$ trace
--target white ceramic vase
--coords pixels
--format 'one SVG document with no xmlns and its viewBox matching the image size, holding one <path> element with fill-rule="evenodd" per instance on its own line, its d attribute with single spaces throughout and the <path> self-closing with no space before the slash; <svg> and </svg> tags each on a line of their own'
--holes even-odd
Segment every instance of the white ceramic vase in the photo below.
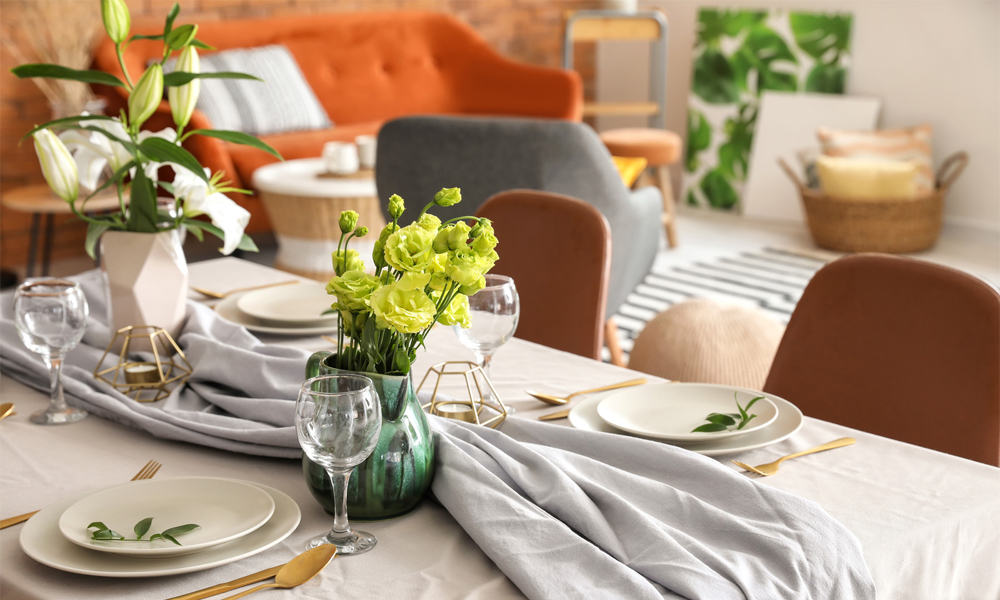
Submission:
<svg viewBox="0 0 1000 600">
<path fill-rule="evenodd" d="M 119 329 L 131 325 L 146 325 L 164 328 L 176 341 L 183 324 L 188 285 L 188 269 L 178 229 L 156 233 L 139 233 L 119 231 L 106 231 L 101 238 L 101 262 L 108 302 L 108 320 L 111 336 Z"/>
</svg>

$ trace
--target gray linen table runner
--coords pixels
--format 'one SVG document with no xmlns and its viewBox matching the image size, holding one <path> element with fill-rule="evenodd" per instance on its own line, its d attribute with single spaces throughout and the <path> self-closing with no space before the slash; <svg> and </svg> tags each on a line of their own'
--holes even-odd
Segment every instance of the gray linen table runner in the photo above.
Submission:
<svg viewBox="0 0 1000 600">
<path fill-rule="evenodd" d="M 431 417 L 438 451 L 432 492 L 484 551 L 530 599 L 581 597 L 636 599 L 649 598 L 811 598 L 829 600 L 874 598 L 874 587 L 856 538 L 814 503 L 759 484 L 698 454 L 643 440 L 508 418 L 499 431 Z M 294 429 L 293 406 L 308 355 L 307 351 L 262 343 L 242 327 L 225 321 L 208 307 L 189 301 L 185 324 L 178 340 L 194 369 L 188 384 L 158 403 L 138 403 L 93 378 L 93 370 L 110 341 L 100 272 L 93 271 L 77 276 L 92 308 L 84 341 L 65 358 L 63 373 L 67 401 L 99 416 L 148 431 L 154 436 L 256 455 L 299 458 L 301 454 Z M 0 368 L 5 374 L 41 391 L 48 390 L 48 372 L 40 357 L 26 349 L 17 337 L 10 292 L 0 296 Z M 113 367 L 114 356 L 102 366 Z"/>
</svg>

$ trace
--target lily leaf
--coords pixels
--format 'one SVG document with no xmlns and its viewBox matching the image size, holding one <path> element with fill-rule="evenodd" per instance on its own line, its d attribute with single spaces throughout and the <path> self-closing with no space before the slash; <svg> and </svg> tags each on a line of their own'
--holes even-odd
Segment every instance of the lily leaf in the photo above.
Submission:
<svg viewBox="0 0 1000 600">
<path fill-rule="evenodd" d="M 139 144 L 139 150 L 151 159 L 157 162 L 166 162 L 175 163 L 191 171 L 208 183 L 209 179 L 200 163 L 190 152 L 170 141 L 157 137 L 150 137 Z"/>
<path fill-rule="evenodd" d="M 196 38 L 191 41 L 190 45 L 200 49 L 209 50 L 215 50 L 216 48 Z"/>
<path fill-rule="evenodd" d="M 89 222 L 85 240 L 85 250 L 90 258 L 96 260 L 96 245 L 102 234 L 113 225 L 112 223 L 100 222 Z"/>
<path fill-rule="evenodd" d="M 237 79 L 263 81 L 263 80 L 255 76 L 249 74 L 236 72 L 217 72 L 195 73 L 180 71 L 175 71 L 164 75 L 164 87 L 174 87 L 184 85 L 195 79 Z"/>
<path fill-rule="evenodd" d="M 59 65 L 43 63 L 32 63 L 18 66 L 10 70 L 14 75 L 20 78 L 33 78 L 37 77 L 78 81 L 86 83 L 106 85 L 116 87 L 124 87 L 123 82 L 116 77 L 103 71 L 89 70 L 77 70 Z"/>
<path fill-rule="evenodd" d="M 200 242 L 204 241 L 204 235 L 202 229 L 192 224 L 193 221 L 185 221 L 183 224 L 186 229 Z"/>
<path fill-rule="evenodd" d="M 283 157 L 273 148 L 256 137 L 239 131 L 219 130 L 207 130 L 201 129 L 189 132 L 189 135 L 194 134 L 221 139 L 230 142 L 253 147 L 267 152 L 281 160 L 284 161 Z"/>
<path fill-rule="evenodd" d="M 64 125 L 69 125 L 90 120 L 112 120 L 111 118 L 103 115 L 77 115 L 53 120 L 35 127 L 22 137 L 23 140 L 31 136 L 38 131 L 52 127 L 58 128 Z"/>
<path fill-rule="evenodd" d="M 157 233 L 156 214 L 156 193 L 152 181 L 148 179 L 140 165 L 136 172 L 132 185 L 130 203 L 128 213 L 128 231 L 144 233 Z"/>
</svg>

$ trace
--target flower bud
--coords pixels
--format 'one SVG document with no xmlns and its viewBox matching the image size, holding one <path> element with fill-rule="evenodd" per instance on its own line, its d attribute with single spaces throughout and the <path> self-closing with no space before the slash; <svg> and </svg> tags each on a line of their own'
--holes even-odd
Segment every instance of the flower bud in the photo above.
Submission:
<svg viewBox="0 0 1000 600">
<path fill-rule="evenodd" d="M 436 216 L 429 213 L 425 213 L 420 216 L 417 222 L 417 225 L 431 233 L 436 234 L 441 226 L 441 220 Z"/>
<path fill-rule="evenodd" d="M 195 79 L 185 85 L 170 87 L 168 91 L 168 97 L 174 121 L 178 128 L 184 128 L 188 123 L 195 108 L 200 92 L 200 79 Z M 196 49 L 192 46 L 188 46 L 181 53 L 175 68 L 178 71 L 193 73 L 200 73 L 200 59 Z"/>
<path fill-rule="evenodd" d="M 454 226 L 446 226 L 439 230 L 432 244 L 432 248 L 434 252 L 439 254 L 449 252 L 448 241 L 451 232 Z"/>
<path fill-rule="evenodd" d="M 454 205 L 461 201 L 461 195 L 460 188 L 444 188 L 435 194 L 434 199 L 435 204 L 442 207 L 446 207 Z"/>
<path fill-rule="evenodd" d="M 451 250 L 458 250 L 466 246 L 469 238 L 470 229 L 469 225 L 462 221 L 458 221 L 451 230 L 448 237 L 448 248 Z"/>
<path fill-rule="evenodd" d="M 342 250 L 338 252 L 332 252 L 333 269 L 337 276 L 341 276 L 350 271 L 364 271 L 364 263 L 358 251 L 352 249 Z"/>
<path fill-rule="evenodd" d="M 479 278 L 472 283 L 467 285 L 463 285 L 459 287 L 459 292 L 468 296 L 474 295 L 477 292 L 484 288 L 486 284 L 484 275 L 480 275 Z"/>
<path fill-rule="evenodd" d="M 191 24 L 185 24 L 171 30 L 166 39 L 165 42 L 172 51 L 180 50 L 188 46 L 195 36 L 197 32 L 198 26 Z"/>
<path fill-rule="evenodd" d="M 128 36 L 130 29 L 130 14 L 127 6 L 124 0 L 101 0 L 101 13 L 104 27 L 111 40 L 117 44 L 125 42 Z"/>
<path fill-rule="evenodd" d="M 369 230 L 368 227 L 363 226 L 358 228 L 354 230 L 354 236 L 359 238 L 364 237 L 368 234 Z"/>
<path fill-rule="evenodd" d="M 54 133 L 47 129 L 43 129 L 33 134 L 34 146 L 46 181 L 54 193 L 65 201 L 72 203 L 77 199 L 79 190 L 78 173 L 76 164 L 70 152 L 59 138 Z"/>
<path fill-rule="evenodd" d="M 339 219 L 339 226 L 342 233 L 347 233 L 353 231 L 357 225 L 359 219 L 359 215 L 356 211 L 350 210 L 342 212 Z"/>
<path fill-rule="evenodd" d="M 404 201 L 399 195 L 394 194 L 389 198 L 388 210 L 390 215 L 394 220 L 399 218 L 403 213 L 405 209 Z"/>
<path fill-rule="evenodd" d="M 133 89 L 128 99 L 129 117 L 129 125 L 137 128 L 149 118 L 155 111 L 162 99 L 164 79 L 161 65 L 157 63 L 152 65 L 146 70 Z"/>
</svg>

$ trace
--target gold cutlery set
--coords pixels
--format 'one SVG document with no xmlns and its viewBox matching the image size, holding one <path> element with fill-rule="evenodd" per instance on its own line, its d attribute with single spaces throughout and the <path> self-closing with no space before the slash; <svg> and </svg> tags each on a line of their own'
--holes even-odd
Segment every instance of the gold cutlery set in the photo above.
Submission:
<svg viewBox="0 0 1000 600">
<path fill-rule="evenodd" d="M 245 292 L 299 283 L 299 280 L 289 280 L 280 282 L 262 285 L 247 287 L 230 290 L 226 292 L 219 292 L 193 286 L 189 287 L 194 291 L 210 298 L 222 300 L 227 298 L 233 295 Z"/>
<path fill-rule="evenodd" d="M 326 544 L 309 550 L 297 556 L 287 563 L 280 565 L 228 582 L 172 598 L 168 600 L 200 600 L 274 577 L 274 583 L 264 584 L 225 598 L 224 600 L 233 600 L 244 597 L 260 590 L 270 588 L 288 589 L 304 584 L 320 573 L 332 560 L 336 555 L 336 545 Z"/>
</svg>

